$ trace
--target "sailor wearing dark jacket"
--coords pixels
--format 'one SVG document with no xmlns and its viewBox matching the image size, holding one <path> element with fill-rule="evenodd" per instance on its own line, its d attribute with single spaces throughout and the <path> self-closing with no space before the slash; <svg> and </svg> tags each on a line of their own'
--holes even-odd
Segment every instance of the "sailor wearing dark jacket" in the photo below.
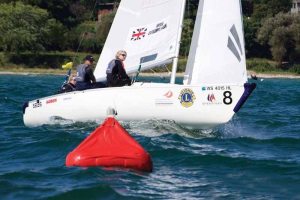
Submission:
<svg viewBox="0 0 300 200">
<path fill-rule="evenodd" d="M 131 85 L 131 80 L 127 74 L 125 70 L 124 63 L 123 63 L 126 58 L 127 54 L 126 51 L 122 50 L 119 50 L 116 54 L 116 58 L 110 61 L 107 68 L 106 72 L 107 76 L 107 83 L 108 87 L 119 87 L 127 85 Z"/>
<path fill-rule="evenodd" d="M 83 63 L 77 66 L 76 88 L 78 90 L 82 90 L 89 89 L 93 88 L 96 83 L 96 81 L 95 77 L 93 73 L 92 65 L 94 61 L 94 60 L 93 56 L 89 55 L 88 54 L 85 58 Z"/>
<path fill-rule="evenodd" d="M 75 91 L 76 89 L 76 85 L 75 87 L 76 83 L 76 77 L 73 75 L 71 75 L 69 79 L 68 83 L 66 83 L 63 85 L 62 86 L 59 92 L 59 93 L 63 93 Z"/>
</svg>

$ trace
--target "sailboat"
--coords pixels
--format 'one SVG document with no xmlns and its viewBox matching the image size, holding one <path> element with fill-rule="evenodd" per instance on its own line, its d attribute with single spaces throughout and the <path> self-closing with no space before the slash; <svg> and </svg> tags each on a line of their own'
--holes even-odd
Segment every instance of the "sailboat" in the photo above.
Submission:
<svg viewBox="0 0 300 200">
<path fill-rule="evenodd" d="M 77 122 L 100 121 L 105 119 L 108 111 L 113 111 L 119 121 L 148 120 L 152 119 L 161 120 L 170 120 L 185 127 L 200 129 L 227 123 L 241 107 L 256 86 L 247 82 L 247 78 L 243 28 L 240 0 L 221 1 L 217 0 L 200 0 L 186 68 L 182 84 L 175 84 L 176 73 L 185 5 L 185 0 L 122 0 L 118 9 L 104 47 L 96 66 L 94 74 L 98 81 L 104 81 L 106 76 L 105 72 L 108 64 L 118 50 L 123 49 L 127 51 L 127 58 L 125 62 L 125 68 L 128 74 L 134 74 L 140 70 L 146 70 L 173 62 L 170 83 L 154 83 L 136 82 L 130 86 L 92 89 L 81 91 L 77 91 L 40 98 L 26 103 L 23 108 L 23 118 L 25 126 L 36 126 L 55 123 L 55 119 L 62 119 Z"/>
</svg>

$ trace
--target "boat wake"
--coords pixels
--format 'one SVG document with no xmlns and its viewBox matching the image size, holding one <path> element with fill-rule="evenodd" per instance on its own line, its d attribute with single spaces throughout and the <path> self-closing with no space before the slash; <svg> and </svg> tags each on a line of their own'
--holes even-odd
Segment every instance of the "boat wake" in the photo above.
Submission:
<svg viewBox="0 0 300 200">
<path fill-rule="evenodd" d="M 150 119 L 152 120 L 140 121 L 124 122 L 122 123 L 124 128 L 126 129 L 131 133 L 138 135 L 142 135 L 148 137 L 156 137 L 168 134 L 177 134 L 184 137 L 193 138 L 199 138 L 216 137 L 217 135 L 217 130 L 215 129 L 204 129 L 200 130 L 192 129 L 188 129 L 170 120 L 160 120 Z"/>
<path fill-rule="evenodd" d="M 189 129 L 174 122 L 170 120 L 161 120 L 155 119 L 139 121 L 133 121 L 127 122 L 123 121 L 119 121 L 122 125 L 130 134 L 139 136 L 152 137 L 158 137 L 164 135 L 171 134 L 175 134 L 179 135 L 183 137 L 200 139 L 203 138 L 227 138 L 250 137 L 254 137 L 252 133 L 243 128 L 239 120 L 235 118 L 227 123 L 223 125 L 210 129 Z M 65 119 L 54 115 L 51 119 L 51 125 L 57 125 L 62 127 L 66 129 L 76 129 L 86 131 L 92 129 L 94 129 L 102 124 L 102 121 L 78 122 L 69 119 Z"/>
<path fill-rule="evenodd" d="M 50 118 L 50 123 L 48 124 L 57 125 L 69 125 L 74 124 L 74 121 L 72 120 L 63 118 L 59 116 L 53 116 L 51 117 Z"/>
<path fill-rule="evenodd" d="M 238 116 L 234 116 L 231 121 L 223 125 L 219 126 L 218 130 L 219 132 L 219 137 L 222 138 L 251 138 L 260 140 L 263 139 L 268 139 L 258 131 L 247 124 L 243 123 L 243 121 L 239 119 L 239 117 Z"/>
</svg>

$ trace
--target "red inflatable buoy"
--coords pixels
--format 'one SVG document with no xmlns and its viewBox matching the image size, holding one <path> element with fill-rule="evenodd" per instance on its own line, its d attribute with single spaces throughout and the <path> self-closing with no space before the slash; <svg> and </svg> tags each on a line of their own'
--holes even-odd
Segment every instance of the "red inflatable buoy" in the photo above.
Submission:
<svg viewBox="0 0 300 200">
<path fill-rule="evenodd" d="M 94 167 L 96 166 L 107 167 L 119 167 L 133 169 L 143 171 L 152 172 L 152 163 L 150 155 L 143 149 L 139 143 L 135 141 L 123 127 L 112 117 L 108 117 L 104 122 L 101 126 L 100 126 L 90 135 L 77 147 L 71 152 L 67 155 L 66 160 L 66 166 Z"/>
</svg>

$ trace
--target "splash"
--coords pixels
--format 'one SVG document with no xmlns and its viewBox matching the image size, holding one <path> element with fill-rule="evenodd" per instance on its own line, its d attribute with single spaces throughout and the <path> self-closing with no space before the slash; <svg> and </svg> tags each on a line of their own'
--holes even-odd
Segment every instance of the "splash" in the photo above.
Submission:
<svg viewBox="0 0 300 200">
<path fill-rule="evenodd" d="M 148 137 L 157 137 L 168 134 L 177 134 L 184 137 L 191 138 L 199 138 L 216 137 L 216 134 L 217 130 L 215 129 L 189 129 L 182 126 L 170 120 L 166 120 L 150 119 L 152 120 L 140 121 L 124 122 L 122 123 L 123 125 L 128 131 L 137 135 L 142 135 Z"/>
</svg>

